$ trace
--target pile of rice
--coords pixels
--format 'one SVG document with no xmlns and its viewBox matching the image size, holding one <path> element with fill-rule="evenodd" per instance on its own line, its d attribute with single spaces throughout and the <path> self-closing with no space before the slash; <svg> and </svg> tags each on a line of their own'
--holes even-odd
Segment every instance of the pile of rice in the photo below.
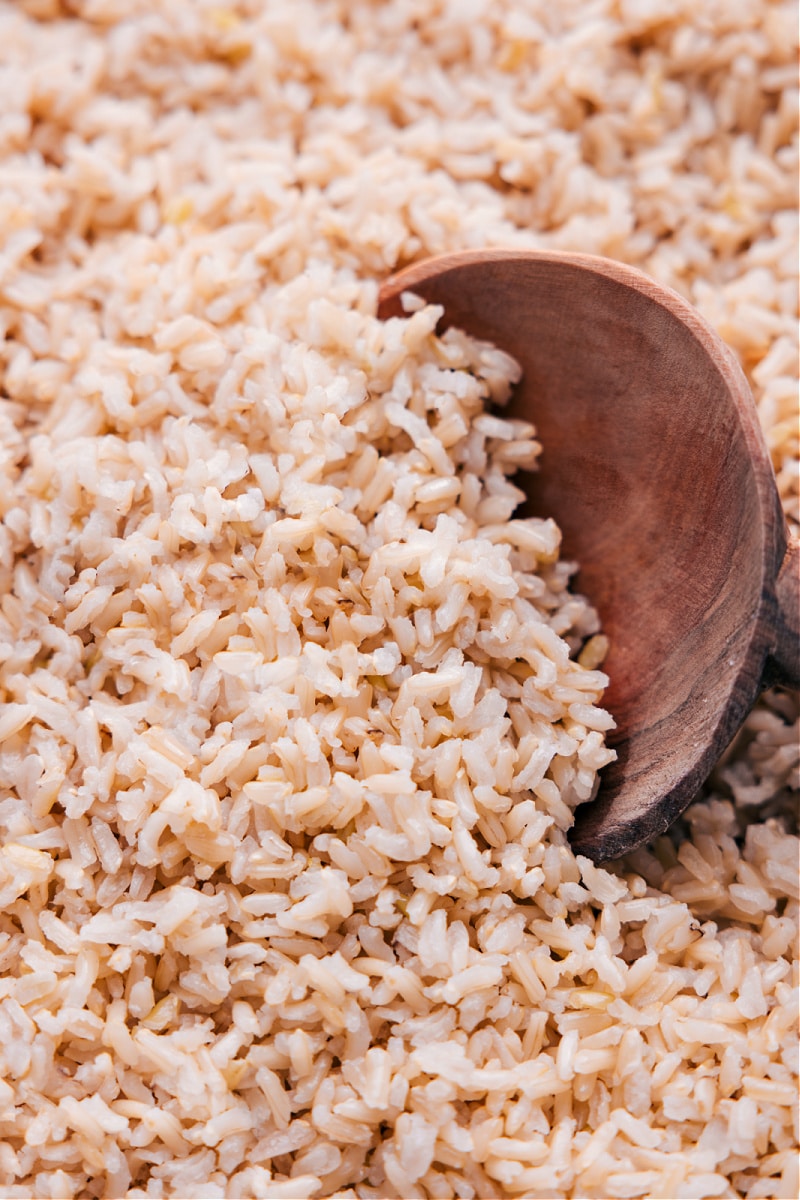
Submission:
<svg viewBox="0 0 800 1200">
<path fill-rule="evenodd" d="M 776 692 L 763 699 L 701 799 L 667 837 L 604 870 L 573 854 L 566 840 L 575 804 L 591 795 L 606 761 L 602 634 L 588 602 L 571 594 L 551 520 L 509 520 L 520 494 L 509 477 L 539 453 L 532 428 L 500 416 L 517 368 L 504 354 L 454 332 L 436 337 L 437 310 L 423 307 L 383 325 L 375 316 L 378 281 L 402 264 L 437 251 L 492 244 L 589 250 L 632 262 L 684 293 L 709 317 L 749 370 L 788 514 L 797 518 L 795 9 L 785 0 L 373 0 L 7 0 L 0 9 L 0 1194 L 4 1197 L 684 1198 L 797 1196 L 797 840 L 791 833 L 798 764 L 797 700 Z"/>
</svg>

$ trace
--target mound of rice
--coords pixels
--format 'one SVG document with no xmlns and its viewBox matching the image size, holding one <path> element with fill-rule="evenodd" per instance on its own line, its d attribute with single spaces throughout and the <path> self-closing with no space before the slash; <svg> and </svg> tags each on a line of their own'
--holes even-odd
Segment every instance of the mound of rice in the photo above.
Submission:
<svg viewBox="0 0 800 1200">
<path fill-rule="evenodd" d="M 500 414 L 518 368 L 504 353 L 453 332 L 436 336 L 437 309 L 421 307 L 385 324 L 374 317 L 378 282 L 393 269 L 432 252 L 490 244 L 589 250 L 627 260 L 683 292 L 710 318 L 749 370 L 788 514 L 797 518 L 795 10 L 785 0 L 451 0 L 168 0 L 5 0 L 0 7 L 0 1197 L 77 1197 L 605 1198 L 793 1197 L 797 1196 L 797 839 L 792 834 L 798 762 L 798 701 L 777 691 L 762 700 L 701 798 L 667 837 L 605 870 L 572 853 L 566 838 L 575 805 L 592 794 L 604 763 L 603 638 L 589 602 L 572 594 L 552 520 L 514 520 L 514 470 L 536 461 L 535 430 Z"/>
</svg>

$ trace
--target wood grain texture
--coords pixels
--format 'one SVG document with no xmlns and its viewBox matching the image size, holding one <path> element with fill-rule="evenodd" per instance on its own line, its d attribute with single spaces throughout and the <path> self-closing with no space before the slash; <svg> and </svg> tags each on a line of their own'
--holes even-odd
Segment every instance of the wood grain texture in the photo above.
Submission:
<svg viewBox="0 0 800 1200">
<path fill-rule="evenodd" d="M 597 607 L 612 646 L 605 666 L 611 681 L 604 701 L 618 723 L 609 739 L 619 758 L 604 770 L 598 798 L 578 808 L 572 847 L 599 862 L 614 857 L 662 832 L 687 806 L 751 708 L 767 672 L 797 685 L 788 615 L 794 603 L 788 566 L 779 601 L 775 582 L 787 549 L 787 535 L 769 460 L 748 386 L 735 358 L 694 309 L 679 296 L 623 264 L 586 255 L 491 250 L 449 255 L 416 264 L 383 285 L 379 311 L 384 318 L 401 312 L 400 293 L 406 289 L 444 307 L 443 321 L 504 348 L 521 363 L 524 374 L 510 406 L 511 414 L 534 422 L 543 446 L 540 471 L 524 479 L 530 513 L 554 516 L 564 533 L 562 554 L 580 563 L 576 585 Z"/>
</svg>

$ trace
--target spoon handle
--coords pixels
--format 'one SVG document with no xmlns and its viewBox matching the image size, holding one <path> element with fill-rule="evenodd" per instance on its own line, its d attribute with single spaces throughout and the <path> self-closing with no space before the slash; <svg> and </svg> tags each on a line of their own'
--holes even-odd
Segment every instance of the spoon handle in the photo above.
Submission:
<svg viewBox="0 0 800 1200">
<path fill-rule="evenodd" d="M 774 645 L 766 664 L 763 682 L 764 686 L 778 685 L 800 690 L 800 541 L 791 537 L 780 569 L 775 587 L 776 605 L 773 619 L 774 627 Z"/>
</svg>

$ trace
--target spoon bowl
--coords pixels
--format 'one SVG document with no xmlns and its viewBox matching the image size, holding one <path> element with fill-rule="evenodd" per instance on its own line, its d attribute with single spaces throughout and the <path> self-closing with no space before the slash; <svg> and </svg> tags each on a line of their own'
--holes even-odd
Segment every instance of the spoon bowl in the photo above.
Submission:
<svg viewBox="0 0 800 1200">
<path fill-rule="evenodd" d="M 604 667 L 611 681 L 603 700 L 617 722 L 608 739 L 618 758 L 603 771 L 597 798 L 577 808 L 572 848 L 598 861 L 613 859 L 664 831 L 692 800 L 764 687 L 776 682 L 800 687 L 798 548 L 788 536 L 768 455 L 747 381 L 732 353 L 686 300 L 631 267 L 595 256 L 563 253 L 483 250 L 446 255 L 415 264 L 388 280 L 380 293 L 379 312 L 384 318 L 402 313 L 401 294 L 407 290 L 444 309 L 442 324 L 456 326 L 509 352 L 524 370 L 508 413 L 532 422 L 543 445 L 539 471 L 519 481 L 528 496 L 525 512 L 554 517 L 563 532 L 562 554 L 581 565 L 575 586 L 596 606 L 611 646 Z"/>
</svg>

